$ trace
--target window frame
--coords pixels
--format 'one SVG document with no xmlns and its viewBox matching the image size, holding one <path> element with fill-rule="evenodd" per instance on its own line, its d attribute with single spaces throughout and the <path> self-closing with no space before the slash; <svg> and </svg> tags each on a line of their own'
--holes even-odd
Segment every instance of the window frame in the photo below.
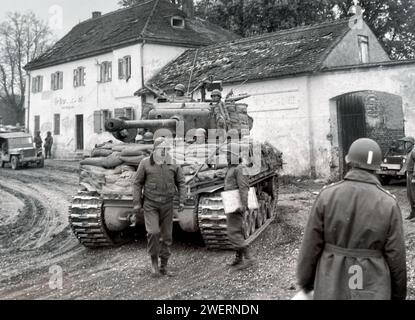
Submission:
<svg viewBox="0 0 415 320">
<path fill-rule="evenodd" d="M 360 62 L 364 64 L 364 63 L 368 63 L 370 62 L 369 41 L 369 37 L 366 35 L 360 35 L 359 33 L 358 38 L 359 54 Z M 363 51 L 365 47 L 366 51 Z"/>
<path fill-rule="evenodd" d="M 104 83 L 111 82 L 112 80 L 112 61 L 104 61 L 99 64 L 100 70 L 99 74 L 100 76 L 99 83 Z"/>
</svg>

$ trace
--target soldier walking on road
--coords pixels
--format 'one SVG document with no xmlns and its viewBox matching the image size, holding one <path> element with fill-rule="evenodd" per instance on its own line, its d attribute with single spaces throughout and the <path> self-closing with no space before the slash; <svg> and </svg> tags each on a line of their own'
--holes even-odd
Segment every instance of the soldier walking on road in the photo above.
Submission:
<svg viewBox="0 0 415 320">
<path fill-rule="evenodd" d="M 228 237 L 236 252 L 236 256 L 234 261 L 230 265 L 238 270 L 242 270 L 251 267 L 254 262 L 251 256 L 244 237 L 243 228 L 244 215 L 248 209 L 248 194 L 250 186 L 249 183 L 249 177 L 246 171 L 246 167 L 242 163 L 239 150 L 239 145 L 232 143 L 228 145 L 227 154 L 228 170 L 225 178 L 224 187 L 224 191 L 239 190 L 242 206 L 235 212 L 227 214 L 227 231 Z"/>
<path fill-rule="evenodd" d="M 52 157 L 51 153 L 51 149 L 53 144 L 53 138 L 50 131 L 47 132 L 47 137 L 45 139 L 44 150 L 45 148 L 45 158 L 46 160 L 49 156 L 50 160 Z"/>
<path fill-rule="evenodd" d="M 184 210 L 184 203 L 186 192 L 184 176 L 181 167 L 173 164 L 168 154 L 168 148 L 167 141 L 163 138 L 158 138 L 154 143 L 154 150 L 151 156 L 143 160 L 140 164 L 136 174 L 133 186 L 134 204 L 134 209 L 137 215 L 143 212 L 144 216 L 148 242 L 148 251 L 151 258 L 152 272 L 152 276 L 156 277 L 160 275 L 169 275 L 167 269 L 168 261 L 171 255 L 170 248 L 172 244 L 173 220 L 173 199 L 178 188 L 180 199 L 179 213 Z M 159 257 L 160 259 L 160 269 L 159 266 Z"/>
<path fill-rule="evenodd" d="M 324 188 L 315 201 L 306 228 L 298 260 L 297 275 L 299 285 L 304 292 L 308 293 L 314 290 L 314 300 L 373 300 L 406 299 L 407 285 L 405 247 L 401 211 L 394 196 L 381 187 L 380 183 L 374 173 L 378 170 L 382 161 L 382 154 L 379 145 L 371 139 L 359 139 L 351 145 L 346 161 L 352 168 L 343 181 Z"/>
<path fill-rule="evenodd" d="M 34 141 L 36 149 L 40 149 L 41 151 L 43 143 L 41 136 L 40 137 L 41 132 L 39 131 L 37 131 L 35 135 Z"/>
</svg>

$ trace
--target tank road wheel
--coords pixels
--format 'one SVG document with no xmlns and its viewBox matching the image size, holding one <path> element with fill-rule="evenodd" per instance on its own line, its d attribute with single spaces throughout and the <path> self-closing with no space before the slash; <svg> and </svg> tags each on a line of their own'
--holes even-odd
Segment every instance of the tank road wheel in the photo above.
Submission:
<svg viewBox="0 0 415 320">
<path fill-rule="evenodd" d="M 12 156 L 11 161 L 11 166 L 12 170 L 17 170 L 19 166 L 18 163 L 18 157 L 16 156 Z"/>
</svg>

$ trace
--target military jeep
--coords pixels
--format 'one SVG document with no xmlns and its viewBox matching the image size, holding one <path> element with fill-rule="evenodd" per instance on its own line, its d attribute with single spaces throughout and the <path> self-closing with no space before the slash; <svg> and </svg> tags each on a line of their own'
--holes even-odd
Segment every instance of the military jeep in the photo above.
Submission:
<svg viewBox="0 0 415 320">
<path fill-rule="evenodd" d="M 384 159 L 377 173 L 381 180 L 382 184 L 387 185 L 393 179 L 400 180 L 406 178 L 407 166 L 407 162 L 406 164 L 408 154 L 412 151 L 413 145 L 413 138 L 409 138 L 405 137 L 397 140 L 392 143 L 389 149 L 384 156 Z"/>
<path fill-rule="evenodd" d="M 26 167 L 30 165 L 35 165 L 38 167 L 44 167 L 44 158 L 41 150 L 35 148 L 33 141 L 33 137 L 29 134 L 21 132 L 12 132 L 10 133 L 0 133 L 0 168 L 4 168 L 6 163 L 10 163 L 13 170 L 17 170 L 21 167 Z"/>
</svg>

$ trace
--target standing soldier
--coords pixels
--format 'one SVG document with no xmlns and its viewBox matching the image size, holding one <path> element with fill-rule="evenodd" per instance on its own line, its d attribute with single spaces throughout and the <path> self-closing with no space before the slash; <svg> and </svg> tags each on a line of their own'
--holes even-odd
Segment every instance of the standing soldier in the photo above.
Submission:
<svg viewBox="0 0 415 320">
<path fill-rule="evenodd" d="M 45 159 L 50 158 L 52 157 L 51 153 L 51 149 L 53 144 L 53 138 L 50 131 L 47 132 L 47 137 L 45 138 L 45 142 L 44 146 L 45 150 Z"/>
<path fill-rule="evenodd" d="M 188 102 L 192 101 L 185 95 L 186 90 L 184 85 L 182 84 L 177 84 L 174 89 L 175 91 L 175 97 L 173 98 L 173 102 Z"/>
<path fill-rule="evenodd" d="M 40 137 L 41 132 L 39 131 L 37 131 L 35 136 L 34 141 L 36 149 L 40 149 L 41 151 L 43 143 L 41 136 Z"/>
<path fill-rule="evenodd" d="M 375 174 L 382 161 L 382 154 L 379 145 L 371 139 L 359 139 L 352 144 L 345 161 L 353 167 L 346 176 L 345 180 L 327 187 L 322 190 L 314 203 L 305 232 L 298 260 L 297 276 L 299 285 L 306 294 L 314 289 L 314 300 L 353 300 L 357 299 L 374 300 L 405 299 L 407 287 L 406 280 L 406 256 L 401 211 L 394 196 L 382 188 Z"/>
<path fill-rule="evenodd" d="M 407 196 L 410 206 L 410 213 L 408 217 L 406 217 L 407 220 L 411 220 L 415 218 L 415 180 L 414 176 L 415 152 L 413 148 L 415 141 L 413 137 L 406 137 L 401 140 L 405 142 L 405 149 L 407 153 L 406 161 L 407 171 L 407 179 L 406 183 L 407 187 Z"/>
<path fill-rule="evenodd" d="M 247 175 L 246 168 L 242 163 L 239 151 L 239 145 L 232 143 L 228 145 L 227 154 L 228 169 L 224 183 L 224 191 L 239 190 L 242 206 L 235 212 L 227 214 L 227 233 L 230 241 L 236 252 L 236 256 L 234 261 L 230 265 L 238 270 L 242 270 L 252 266 L 253 264 L 253 260 L 250 255 L 249 250 L 244 237 L 243 228 L 244 215 L 248 209 L 248 194 L 250 186 L 249 183 L 249 176 Z"/>
<path fill-rule="evenodd" d="M 163 138 L 158 138 L 154 143 L 154 150 L 151 156 L 143 160 L 140 164 L 133 184 L 134 206 L 134 210 L 137 214 L 144 211 L 144 216 L 148 242 L 148 251 L 151 258 L 152 272 L 152 276 L 157 277 L 161 274 L 168 275 L 167 268 L 168 260 L 171 255 L 170 248 L 172 244 L 173 220 L 173 200 L 176 193 L 176 186 L 179 191 L 180 201 L 179 212 L 183 211 L 186 192 L 185 181 L 181 167 L 173 164 L 170 158 L 167 154 L 168 150 L 167 141 Z M 159 257 L 161 262 L 159 269 Z"/>
<path fill-rule="evenodd" d="M 220 90 L 215 89 L 214 91 L 213 89 L 211 96 L 213 104 L 213 112 L 217 125 L 219 129 L 227 130 L 228 129 L 228 125 L 230 122 L 230 117 L 225 105 L 225 104 L 222 100 L 221 102 L 222 96 L 222 94 Z"/>
</svg>

